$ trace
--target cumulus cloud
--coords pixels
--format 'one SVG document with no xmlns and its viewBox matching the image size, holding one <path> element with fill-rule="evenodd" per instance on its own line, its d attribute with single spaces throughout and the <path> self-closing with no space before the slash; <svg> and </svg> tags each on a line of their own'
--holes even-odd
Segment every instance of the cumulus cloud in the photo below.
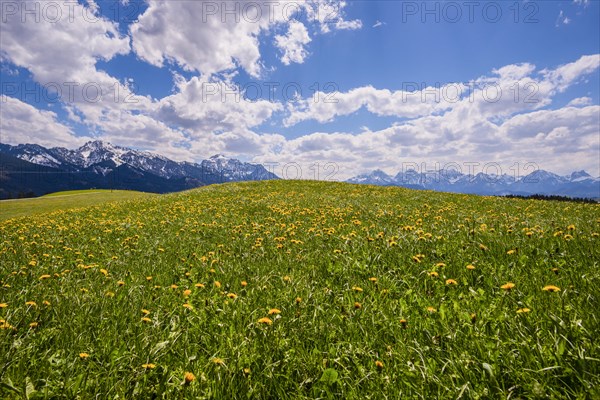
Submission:
<svg viewBox="0 0 600 400">
<path fill-rule="evenodd" d="M 275 36 L 275 42 L 277 46 L 283 53 L 281 60 L 283 64 L 288 65 L 292 63 L 303 63 L 308 53 L 305 46 L 306 44 L 310 43 L 311 39 L 305 26 L 301 22 L 295 21 L 291 21 L 289 25 L 287 35 L 279 35 Z"/>
</svg>

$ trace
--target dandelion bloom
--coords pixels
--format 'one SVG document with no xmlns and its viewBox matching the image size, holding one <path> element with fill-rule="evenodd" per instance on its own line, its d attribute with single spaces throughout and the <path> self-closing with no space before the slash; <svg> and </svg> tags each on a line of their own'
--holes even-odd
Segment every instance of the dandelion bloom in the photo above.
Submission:
<svg viewBox="0 0 600 400">
<path fill-rule="evenodd" d="M 246 281 L 242 281 L 241 284 L 242 287 L 246 287 L 247 286 L 247 282 Z"/>
<path fill-rule="evenodd" d="M 384 366 L 382 362 L 378 360 L 375 363 L 376 367 L 379 369 L 383 369 Z"/>
<path fill-rule="evenodd" d="M 197 283 L 196 282 L 195 287 L 200 288 L 204 288 L 205 286 L 205 285 L 201 283 Z"/>
<path fill-rule="evenodd" d="M 223 359 L 222 359 L 218 357 L 213 357 L 211 361 L 216 364 L 219 365 L 223 365 L 225 364 Z"/>
<path fill-rule="evenodd" d="M 286 282 L 290 282 L 291 280 L 291 278 L 290 277 L 286 275 L 286 276 L 283 277 L 283 280 Z"/>
<path fill-rule="evenodd" d="M 279 314 L 282 312 L 280 310 L 276 308 L 273 308 L 269 310 L 268 315 Z"/>
<path fill-rule="evenodd" d="M 446 285 L 457 285 L 457 281 L 453 279 L 447 279 L 446 281 Z"/>
<path fill-rule="evenodd" d="M 50 306 L 51 304 L 49 301 L 45 300 L 41 303 L 46 306 Z"/>
<path fill-rule="evenodd" d="M 183 295 L 184 297 L 188 297 L 191 293 L 191 290 L 187 289 L 183 291 Z"/>
<path fill-rule="evenodd" d="M 434 266 L 439 267 L 445 267 L 446 265 L 445 263 L 441 262 L 438 263 Z"/>
<path fill-rule="evenodd" d="M 439 276 L 439 275 L 436 271 L 432 271 L 427 274 L 431 277 L 435 277 L 434 278 Z"/>
<path fill-rule="evenodd" d="M 477 318 L 477 314 L 475 313 L 471 313 L 470 316 L 471 322 L 474 323 L 476 322 Z"/>
<path fill-rule="evenodd" d="M 353 286 L 352 289 L 353 290 L 357 292 L 363 292 L 363 289 L 362 288 L 357 286 Z"/>
<path fill-rule="evenodd" d="M 185 372 L 184 377 L 184 382 L 186 385 L 191 383 L 192 382 L 196 379 L 195 375 L 191 372 Z"/>
<path fill-rule="evenodd" d="M 274 322 L 269 318 L 265 317 L 261 318 L 257 321 L 257 322 L 261 324 L 265 324 L 270 325 Z"/>
<path fill-rule="evenodd" d="M 567 229 L 568 230 L 573 231 L 571 230 L 575 230 L 575 225 L 572 224 L 568 226 Z"/>
<path fill-rule="evenodd" d="M 141 312 L 145 315 L 151 314 L 150 313 L 150 311 L 146 309 L 142 309 Z"/>
<path fill-rule="evenodd" d="M 144 364 L 143 363 L 142 368 L 147 369 L 153 369 L 157 366 L 155 364 L 151 363 L 146 363 L 148 364 Z"/>
<path fill-rule="evenodd" d="M 111 298 L 115 296 L 115 293 L 111 291 L 107 291 L 105 294 L 106 297 L 111 297 Z"/>
<path fill-rule="evenodd" d="M 152 276 L 148 276 L 147 275 L 146 280 L 150 281 L 154 278 Z"/>
<path fill-rule="evenodd" d="M 508 250 L 507 253 L 509 255 L 515 254 L 516 252 L 516 250 L 514 249 L 510 249 L 512 250 Z"/>
<path fill-rule="evenodd" d="M 354 304 L 354 308 L 356 309 L 360 309 L 362 306 L 359 302 L 355 302 Z"/>
<path fill-rule="evenodd" d="M 557 292 L 561 290 L 559 287 L 552 285 L 548 285 L 542 288 L 543 291 L 553 292 Z"/>
<path fill-rule="evenodd" d="M 36 328 L 38 326 L 38 322 L 32 322 L 29 324 L 30 328 Z"/>
<path fill-rule="evenodd" d="M 108 271 L 105 269 L 100 269 L 100 274 L 101 272 L 104 276 L 108 276 Z"/>
<path fill-rule="evenodd" d="M 151 319 L 147 317 L 143 317 L 140 319 L 144 322 L 150 323 L 151 321 Z"/>
<path fill-rule="evenodd" d="M 173 284 L 169 287 L 172 289 L 178 289 L 178 285 L 174 284 Z"/>
<path fill-rule="evenodd" d="M 370 277 L 369 280 L 370 281 L 374 283 L 378 282 L 377 281 L 377 278 L 375 277 Z"/>
<path fill-rule="evenodd" d="M 514 288 L 515 286 L 515 284 L 511 282 L 509 282 L 499 287 L 502 289 L 505 290 L 510 290 Z"/>
<path fill-rule="evenodd" d="M 470 264 L 466 266 L 466 269 L 471 270 L 475 270 L 476 268 L 474 265 Z"/>
<path fill-rule="evenodd" d="M 83 352 L 79 354 L 79 357 L 82 359 L 84 359 L 89 357 L 89 354 L 84 352 Z"/>
<path fill-rule="evenodd" d="M 43 274 L 45 275 L 42 275 L 38 278 L 41 280 L 47 279 L 51 277 L 51 275 L 47 274 Z"/>
<path fill-rule="evenodd" d="M 7 308 L 8 306 L 8 304 L 6 303 L 0 303 L 0 308 Z"/>
<path fill-rule="evenodd" d="M 221 287 L 221 283 L 218 281 L 216 281 L 215 280 L 214 285 L 216 288 L 220 288 Z"/>
<path fill-rule="evenodd" d="M 297 304 L 298 302 L 298 304 L 302 302 L 302 298 L 301 297 L 297 297 L 295 300 Z"/>
<path fill-rule="evenodd" d="M 403 328 L 406 328 L 407 326 L 407 320 L 405 319 L 400 319 L 399 323 L 400 323 Z"/>
<path fill-rule="evenodd" d="M 238 296 L 234 293 L 229 293 L 228 292 L 227 297 L 231 299 L 236 299 Z"/>
<path fill-rule="evenodd" d="M 431 313 L 434 313 L 438 311 L 433 307 L 430 306 L 426 308 L 427 311 Z"/>
<path fill-rule="evenodd" d="M 479 244 L 479 248 L 484 251 L 487 251 L 488 249 L 488 247 L 483 244 Z"/>
<path fill-rule="evenodd" d="M 523 313 L 527 313 L 531 311 L 529 308 L 520 308 L 516 311 L 518 314 Z"/>
<path fill-rule="evenodd" d="M 190 304 L 186 303 L 182 305 L 184 306 L 183 307 L 190 310 L 193 310 L 193 306 Z"/>
<path fill-rule="evenodd" d="M 26 300 L 25 305 L 36 307 L 37 307 L 37 306 L 36 302 L 32 301 L 27 301 Z"/>
</svg>

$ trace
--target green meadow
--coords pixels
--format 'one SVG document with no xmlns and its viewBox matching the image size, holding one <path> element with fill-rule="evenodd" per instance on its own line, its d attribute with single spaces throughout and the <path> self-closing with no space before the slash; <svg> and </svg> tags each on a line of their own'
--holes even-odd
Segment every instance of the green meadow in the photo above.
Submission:
<svg viewBox="0 0 600 400">
<path fill-rule="evenodd" d="M 0 399 L 151 399 L 284 399 L 289 398 L 400 399 L 587 399 L 600 398 L 600 205 L 484 197 L 328 182 L 269 181 L 215 185 L 181 193 L 158 196 L 123 192 L 77 194 L 1 203 L 0 242 Z"/>
</svg>

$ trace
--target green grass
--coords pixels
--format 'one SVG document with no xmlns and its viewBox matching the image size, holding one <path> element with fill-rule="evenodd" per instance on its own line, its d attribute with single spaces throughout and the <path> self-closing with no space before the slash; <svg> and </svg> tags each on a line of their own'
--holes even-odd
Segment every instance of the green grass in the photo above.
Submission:
<svg viewBox="0 0 600 400">
<path fill-rule="evenodd" d="M 484 197 L 322 182 L 271 181 L 217 185 L 178 194 L 148 197 L 0 222 L 0 319 L 0 398 L 212 398 L 353 398 L 484 399 L 600 398 L 600 244 L 600 205 Z M 195 380 L 185 384 L 185 372 L 193 373 Z M 542 290 L 553 284 L 559 291 Z"/>
<path fill-rule="evenodd" d="M 0 201 L 0 221 L 12 218 L 51 212 L 57 210 L 63 210 L 75 208 L 87 207 L 107 202 L 128 200 L 143 197 L 152 196 L 152 194 L 132 191 L 116 190 L 77 190 L 52 193 L 41 197 L 24 199 L 8 200 L 4 200 Z"/>
</svg>

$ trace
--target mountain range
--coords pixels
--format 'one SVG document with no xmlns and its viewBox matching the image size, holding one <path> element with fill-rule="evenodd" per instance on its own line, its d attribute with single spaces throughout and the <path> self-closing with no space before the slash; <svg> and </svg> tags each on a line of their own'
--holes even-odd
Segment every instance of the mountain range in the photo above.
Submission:
<svg viewBox="0 0 600 400">
<path fill-rule="evenodd" d="M 356 176 L 346 181 L 351 183 L 387 186 L 400 186 L 410 188 L 483 195 L 520 195 L 527 196 L 536 194 L 545 195 L 554 195 L 585 198 L 600 199 L 600 178 L 595 178 L 584 171 L 578 171 L 566 176 L 562 176 L 543 170 L 537 170 L 525 176 L 517 177 L 506 174 L 498 175 L 481 173 L 475 174 L 464 174 L 453 169 L 419 172 L 413 169 L 409 169 L 392 176 L 380 170 L 376 170 L 370 173 Z"/>
<path fill-rule="evenodd" d="M 37 196 L 56 191 L 97 188 L 134 190 L 161 193 L 179 191 L 211 184 L 238 181 L 280 179 L 259 164 L 248 163 L 220 155 L 216 155 L 198 163 L 174 161 L 160 155 L 113 145 L 103 141 L 91 141 L 76 149 L 68 149 L 61 147 L 48 148 L 35 144 L 8 145 L 0 143 L 0 199 L 28 196 Z M 421 172 L 410 169 L 391 176 L 380 169 L 348 179 L 348 183 L 406 187 L 410 188 L 483 195 L 554 195 L 600 199 L 600 178 L 595 178 L 584 171 L 578 171 L 566 176 L 562 176 L 542 170 L 537 170 L 523 177 L 480 173 L 473 175 L 451 169 Z"/>
<path fill-rule="evenodd" d="M 262 165 L 247 163 L 220 155 L 216 155 L 199 163 L 177 162 L 157 154 L 117 146 L 101 141 L 91 141 L 76 149 L 72 150 L 60 147 L 48 148 L 35 144 L 22 144 L 14 146 L 0 143 L 0 199 L 26 195 L 35 196 L 57 191 L 96 188 L 135 190 L 160 193 L 179 191 L 210 184 L 237 181 L 279 179 L 276 175 L 266 170 Z"/>
</svg>

